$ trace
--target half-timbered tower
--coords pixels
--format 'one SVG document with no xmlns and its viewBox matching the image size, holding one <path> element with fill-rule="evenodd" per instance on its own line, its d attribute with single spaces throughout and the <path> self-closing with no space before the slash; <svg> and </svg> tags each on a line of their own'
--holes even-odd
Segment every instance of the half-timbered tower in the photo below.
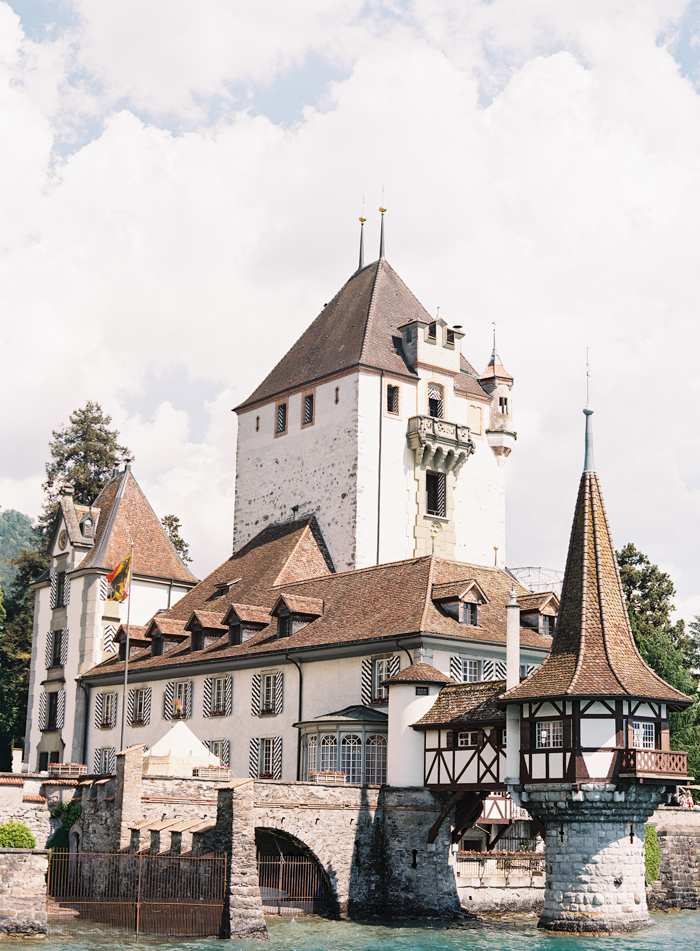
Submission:
<svg viewBox="0 0 700 951">
<path fill-rule="evenodd" d="M 669 750 L 669 712 L 688 706 L 691 700 L 664 681 L 645 664 L 636 647 L 629 621 L 599 480 L 594 468 L 590 426 L 591 411 L 586 408 L 586 456 L 573 523 L 560 608 L 551 653 L 537 671 L 498 699 L 499 705 L 520 708 L 520 776 L 508 777 L 514 794 L 547 828 L 547 886 L 540 926 L 563 931 L 598 931 L 627 930 L 649 922 L 645 894 L 643 849 L 645 821 L 666 794 L 666 786 L 680 782 L 686 775 L 686 754 Z"/>
</svg>

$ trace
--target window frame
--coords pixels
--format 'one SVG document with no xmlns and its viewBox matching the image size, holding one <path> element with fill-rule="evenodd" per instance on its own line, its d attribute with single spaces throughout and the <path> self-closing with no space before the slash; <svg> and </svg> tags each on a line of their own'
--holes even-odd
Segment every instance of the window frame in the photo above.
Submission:
<svg viewBox="0 0 700 951">
<path fill-rule="evenodd" d="M 287 399 L 276 401 L 275 408 L 275 413 L 273 422 L 274 426 L 274 437 L 282 436 L 288 433 L 289 421 L 289 404 Z M 280 411 L 282 408 L 284 412 L 284 429 L 279 429 Z"/>
<path fill-rule="evenodd" d="M 633 720 L 632 721 L 633 748 L 643 750 L 656 750 L 656 745 L 657 731 L 655 722 L 647 720 Z M 645 744 L 645 738 L 651 730 L 651 745 Z"/>
<path fill-rule="evenodd" d="M 372 704 L 384 704 L 388 703 L 388 688 L 381 686 L 382 681 L 386 680 L 391 676 L 390 671 L 390 666 L 391 658 L 377 658 L 372 661 Z"/>
<path fill-rule="evenodd" d="M 65 595 L 66 591 L 66 570 L 57 572 L 56 577 L 56 589 L 55 608 L 65 607 L 66 605 Z"/>
<path fill-rule="evenodd" d="M 480 682 L 482 677 L 482 660 L 473 658 L 462 657 L 462 683 L 473 683 Z M 468 672 L 473 670 L 476 675 L 474 678 L 465 676 Z"/>
<path fill-rule="evenodd" d="M 116 692 L 107 692 L 102 694 L 102 705 L 101 720 L 100 724 L 101 728 L 111 728 L 116 720 L 116 710 L 117 696 Z"/>
<path fill-rule="evenodd" d="M 57 730 L 58 714 L 58 701 L 59 691 L 53 691 L 51 692 L 47 692 L 46 711 L 46 730 Z"/>
<path fill-rule="evenodd" d="M 462 605 L 463 625 L 477 627 L 479 626 L 479 607 L 478 602 L 464 601 Z"/>
<path fill-rule="evenodd" d="M 62 654 L 64 632 L 63 629 L 56 629 L 51 631 L 52 641 L 51 668 L 63 666 L 61 658 Z"/>
<path fill-rule="evenodd" d="M 225 715 L 226 707 L 226 676 L 220 677 L 212 677 L 211 682 L 211 707 L 210 716 L 221 716 Z M 220 692 L 220 699 L 217 703 L 217 697 Z"/>
<path fill-rule="evenodd" d="M 276 688 L 277 672 L 269 672 L 261 674 L 260 692 L 260 715 L 270 716 L 276 714 Z"/>
<path fill-rule="evenodd" d="M 135 688 L 134 693 L 132 719 L 130 724 L 140 724 L 144 722 L 146 692 L 146 688 Z"/>
<path fill-rule="evenodd" d="M 400 388 L 398 384 L 392 383 L 387 383 L 385 394 L 385 411 L 387 415 L 394 417 L 400 417 Z"/>
<path fill-rule="evenodd" d="M 562 718 L 541 720 L 536 721 L 535 728 L 535 748 L 538 750 L 562 750 L 564 747 L 564 722 Z"/>
<path fill-rule="evenodd" d="M 479 747 L 479 730 L 475 731 L 460 731 L 456 733 L 456 739 L 455 748 L 460 749 L 475 749 Z"/>
<path fill-rule="evenodd" d="M 305 429 L 314 425 L 316 420 L 316 399 L 315 401 L 316 392 L 315 388 L 313 389 L 302 391 L 301 398 L 301 416 L 300 421 L 301 425 L 301 429 Z M 306 418 L 306 412 L 307 400 L 311 399 L 311 418 L 307 423 Z"/>
<path fill-rule="evenodd" d="M 447 518 L 447 482 L 446 473 L 438 471 L 431 470 L 426 472 L 425 491 L 425 498 L 426 514 L 432 517 L 443 518 Z M 431 506 L 431 495 L 434 495 L 434 504 Z M 434 484 L 434 491 L 431 493 L 430 484 Z M 440 491 L 440 483 L 443 487 L 442 498 Z"/>
<path fill-rule="evenodd" d="M 434 382 L 428 383 L 427 392 L 428 416 L 433 419 L 445 420 L 445 392 L 444 387 L 440 384 Z M 432 411 L 431 403 L 436 403 L 434 414 Z M 431 391 L 437 392 L 438 396 L 431 396 Z"/>
<path fill-rule="evenodd" d="M 499 396 L 499 415 L 509 415 L 509 398 L 506 396 Z"/>
</svg>

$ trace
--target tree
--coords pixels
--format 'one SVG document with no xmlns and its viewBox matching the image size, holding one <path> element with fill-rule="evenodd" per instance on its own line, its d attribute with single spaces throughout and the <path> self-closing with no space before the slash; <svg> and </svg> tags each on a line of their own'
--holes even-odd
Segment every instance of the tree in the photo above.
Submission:
<svg viewBox="0 0 700 951">
<path fill-rule="evenodd" d="M 161 518 L 161 522 L 170 540 L 184 564 L 192 561 L 189 555 L 189 545 L 180 535 L 181 524 L 179 518 L 173 514 L 169 514 Z"/>
<path fill-rule="evenodd" d="M 100 404 L 89 400 L 82 409 L 75 410 L 69 417 L 69 424 L 52 433 L 53 439 L 49 445 L 51 460 L 46 465 L 47 478 L 42 487 L 45 493 L 44 509 L 40 518 L 42 533 L 46 538 L 54 518 L 62 486 L 69 481 L 74 485 L 74 502 L 90 506 L 108 480 L 115 466 L 130 459 L 130 451 L 118 443 L 119 432 L 109 428 L 113 418 L 103 413 Z"/>
<path fill-rule="evenodd" d="M 690 634 L 686 633 L 683 619 L 672 624 L 671 617 L 675 588 L 669 575 L 663 572 L 632 544 L 627 544 L 622 550 L 616 553 L 631 626 L 639 652 L 648 665 L 668 683 L 690 696 L 695 701 L 688 709 L 670 715 L 671 747 L 688 752 L 688 771 L 690 775 L 700 776 L 700 707 L 698 703 L 698 691 L 700 660 L 700 624 L 697 619 L 690 626 Z"/>
<path fill-rule="evenodd" d="M 0 511 L 0 585 L 7 590 L 17 570 L 10 561 L 18 555 L 23 548 L 33 548 L 36 542 L 31 519 L 27 516 L 13 509 Z"/>
</svg>

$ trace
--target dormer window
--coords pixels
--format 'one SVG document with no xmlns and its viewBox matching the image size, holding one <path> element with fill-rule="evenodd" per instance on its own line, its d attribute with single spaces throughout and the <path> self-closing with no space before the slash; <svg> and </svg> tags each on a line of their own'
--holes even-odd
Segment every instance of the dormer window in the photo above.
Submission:
<svg viewBox="0 0 700 951">
<path fill-rule="evenodd" d="M 228 642 L 229 646 L 234 646 L 242 644 L 242 631 L 240 622 L 234 622 L 229 625 L 229 635 Z"/>
<path fill-rule="evenodd" d="M 163 651 L 163 639 L 160 635 L 152 638 L 152 643 L 151 648 L 152 656 L 158 656 L 162 655 Z"/>
<path fill-rule="evenodd" d="M 478 626 L 478 605 L 474 602 L 465 602 L 463 605 L 463 623 L 472 626 Z"/>
<path fill-rule="evenodd" d="M 454 346 L 455 341 L 455 337 L 454 330 L 450 329 L 446 329 L 446 344 L 449 346 Z"/>
<path fill-rule="evenodd" d="M 202 628 L 198 628 L 192 631 L 191 640 L 191 651 L 202 651 L 204 644 L 204 632 Z"/>
<path fill-rule="evenodd" d="M 436 340 L 437 336 L 437 325 L 435 320 L 428 325 L 427 332 L 427 336 L 429 340 Z"/>
<path fill-rule="evenodd" d="M 292 616 L 288 614 L 286 615 L 280 615 L 278 618 L 277 634 L 279 638 L 291 636 L 293 630 L 292 621 Z"/>
<path fill-rule="evenodd" d="M 429 414 L 431 417 L 440 419 L 444 418 L 444 405 L 442 388 L 436 385 L 430 385 L 428 388 L 428 404 Z"/>
<path fill-rule="evenodd" d="M 92 538 L 94 533 L 94 521 L 90 516 L 86 516 L 82 521 L 81 526 L 82 533 L 84 538 Z"/>
<path fill-rule="evenodd" d="M 543 635 L 552 637 L 554 633 L 555 621 L 555 617 L 551 615 L 542 615 L 542 631 Z"/>
</svg>

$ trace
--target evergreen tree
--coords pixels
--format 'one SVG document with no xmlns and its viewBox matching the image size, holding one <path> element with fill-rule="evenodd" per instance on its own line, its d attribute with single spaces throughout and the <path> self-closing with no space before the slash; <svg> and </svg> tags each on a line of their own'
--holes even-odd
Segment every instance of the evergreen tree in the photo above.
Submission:
<svg viewBox="0 0 700 951">
<path fill-rule="evenodd" d="M 31 519 L 27 516 L 13 509 L 0 511 L 0 585 L 7 591 L 16 573 L 16 569 L 11 562 L 13 558 L 17 557 L 22 549 L 35 547 L 36 539 L 33 531 Z"/>
<path fill-rule="evenodd" d="M 185 565 L 193 560 L 189 557 L 189 544 L 180 536 L 181 524 L 179 518 L 173 514 L 168 514 L 161 518 L 161 523 L 176 551 Z"/>
<path fill-rule="evenodd" d="M 700 624 L 697 619 L 690 626 L 690 634 L 686 633 L 683 620 L 671 623 L 675 588 L 669 575 L 663 572 L 632 544 L 627 544 L 622 550 L 616 553 L 631 626 L 639 652 L 648 665 L 668 683 L 690 696 L 695 701 L 689 709 L 670 715 L 671 748 L 688 751 L 688 771 L 690 775 L 700 776 L 700 707 L 698 703 L 698 693 L 700 658 Z"/>
</svg>

